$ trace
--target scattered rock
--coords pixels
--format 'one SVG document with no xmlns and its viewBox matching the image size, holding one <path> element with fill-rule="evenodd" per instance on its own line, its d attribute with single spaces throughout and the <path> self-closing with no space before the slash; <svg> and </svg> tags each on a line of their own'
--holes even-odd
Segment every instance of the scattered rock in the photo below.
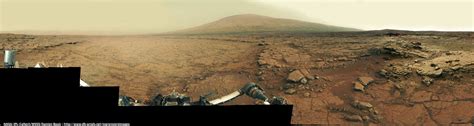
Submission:
<svg viewBox="0 0 474 126">
<path fill-rule="evenodd" d="M 384 51 L 389 54 L 396 56 L 407 57 L 417 57 L 426 58 L 430 56 L 430 55 L 426 49 L 422 46 L 420 42 L 416 42 L 400 41 L 388 41 L 383 47 Z"/>
<path fill-rule="evenodd" d="M 433 95 L 432 94 L 431 99 L 432 101 L 436 101 L 440 100 L 439 96 Z"/>
<path fill-rule="evenodd" d="M 353 89 L 357 91 L 364 91 L 364 85 L 359 82 L 354 82 L 354 86 Z"/>
<path fill-rule="evenodd" d="M 267 65 L 268 63 L 264 60 L 259 60 L 256 62 L 260 65 Z"/>
<path fill-rule="evenodd" d="M 263 71 L 259 71 L 255 74 L 258 76 L 262 75 L 264 72 Z"/>
<path fill-rule="evenodd" d="M 368 112 L 374 113 L 372 114 L 378 115 L 379 113 L 376 109 L 372 108 L 368 110 L 370 111 Z"/>
<path fill-rule="evenodd" d="M 456 79 L 460 80 L 464 77 L 463 76 L 459 74 L 457 74 L 453 75 L 453 78 Z"/>
<path fill-rule="evenodd" d="M 286 89 L 294 88 L 294 85 L 290 83 L 287 83 L 283 85 L 283 89 L 287 90 Z"/>
<path fill-rule="evenodd" d="M 296 70 L 292 72 L 288 75 L 288 78 L 286 79 L 294 82 L 299 82 L 302 78 L 303 80 L 304 76 L 299 70 Z"/>
<path fill-rule="evenodd" d="M 298 89 L 304 89 L 304 85 L 298 85 Z"/>
<path fill-rule="evenodd" d="M 408 76 L 408 75 L 413 72 L 407 67 L 401 65 L 397 65 L 391 64 L 389 66 L 384 69 L 380 70 L 379 73 L 381 75 L 388 79 L 393 78 L 398 79 L 402 77 Z"/>
<path fill-rule="evenodd" d="M 430 86 L 434 81 L 435 80 L 431 78 L 426 76 L 423 76 L 422 83 L 426 85 L 426 86 Z"/>
<path fill-rule="evenodd" d="M 443 70 L 444 69 L 440 69 L 438 66 L 438 69 L 434 68 L 419 68 L 417 71 L 418 74 L 424 76 L 438 77 L 442 74 Z"/>
<path fill-rule="evenodd" d="M 356 100 L 353 102 L 352 101 L 352 106 L 355 108 L 362 109 L 360 110 L 365 110 L 369 109 L 373 107 L 373 105 L 371 105 L 371 104 L 367 102 L 363 102 Z"/>
<path fill-rule="evenodd" d="M 287 56 L 283 58 L 286 63 L 295 63 L 299 61 L 299 56 L 297 55 L 289 55 L 291 56 Z"/>
<path fill-rule="evenodd" d="M 184 86 L 182 90 L 184 92 L 188 92 L 190 88 L 190 85 L 188 84 Z"/>
<path fill-rule="evenodd" d="M 282 65 L 277 63 L 273 65 L 277 68 L 280 68 L 284 66 Z"/>
<path fill-rule="evenodd" d="M 362 117 L 358 115 L 344 115 L 344 119 L 350 121 L 354 121 L 359 122 L 363 121 Z"/>
<path fill-rule="evenodd" d="M 361 83 L 362 85 L 366 86 L 374 81 L 374 79 L 370 77 L 359 77 L 358 79 Z"/>
<path fill-rule="evenodd" d="M 371 119 L 371 122 L 376 123 L 380 123 L 383 119 L 384 118 L 380 115 L 370 115 Z"/>
<path fill-rule="evenodd" d="M 339 61 L 348 61 L 348 58 L 346 57 L 340 57 L 335 60 Z"/>
<path fill-rule="evenodd" d="M 307 84 L 308 80 L 305 78 L 303 78 L 299 81 L 303 84 Z"/>
<path fill-rule="evenodd" d="M 443 55 L 433 58 L 429 60 L 425 60 L 419 63 L 413 64 L 412 68 L 416 70 L 419 75 L 424 76 L 434 77 L 438 77 L 446 75 L 451 75 L 462 72 L 470 72 L 474 71 L 474 67 L 472 67 L 474 63 L 474 53 L 470 52 L 458 51 L 450 51 L 448 56 L 447 54 Z"/>
<path fill-rule="evenodd" d="M 279 67 L 283 67 L 283 65 L 279 64 L 278 61 L 274 60 L 276 59 L 266 58 L 259 58 L 261 59 L 257 60 L 258 65 L 268 67 L 266 68 L 271 68 L 272 66 Z"/>
<path fill-rule="evenodd" d="M 310 93 L 307 92 L 305 93 L 304 94 L 305 97 L 310 97 Z"/>
<path fill-rule="evenodd" d="M 386 69 L 381 69 L 378 73 L 383 76 L 386 77 L 388 76 L 388 71 L 384 70 Z"/>
<path fill-rule="evenodd" d="M 292 88 L 285 90 L 285 92 L 283 93 L 291 95 L 296 93 L 296 90 Z"/>
<path fill-rule="evenodd" d="M 363 116 L 362 119 L 365 121 L 367 121 L 371 118 L 368 116 Z"/>
<path fill-rule="evenodd" d="M 306 78 L 310 80 L 314 80 L 316 78 L 314 76 L 310 74 L 309 70 L 305 69 L 300 69 L 300 71 Z"/>
<path fill-rule="evenodd" d="M 272 68 L 272 72 L 274 72 L 274 73 L 280 70 L 278 69 L 280 68 Z"/>
<path fill-rule="evenodd" d="M 394 84 L 393 84 L 396 89 L 399 90 L 404 90 L 405 89 L 403 85 L 398 83 Z"/>
</svg>

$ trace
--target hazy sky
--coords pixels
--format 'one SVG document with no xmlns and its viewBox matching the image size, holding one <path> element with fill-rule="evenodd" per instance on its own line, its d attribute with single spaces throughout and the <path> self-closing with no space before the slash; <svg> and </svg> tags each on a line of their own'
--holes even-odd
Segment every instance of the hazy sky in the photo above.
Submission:
<svg viewBox="0 0 474 126">
<path fill-rule="evenodd" d="M 126 34 L 155 33 L 170 31 L 196 26 L 216 20 L 231 15 L 251 13 L 275 17 L 288 18 L 368 30 L 385 29 L 428 30 L 474 31 L 473 6 L 472 0 L 252 0 L 132 0 L 0 0 L 0 31 L 37 31 L 57 33 L 63 32 L 78 33 L 103 33 Z"/>
</svg>

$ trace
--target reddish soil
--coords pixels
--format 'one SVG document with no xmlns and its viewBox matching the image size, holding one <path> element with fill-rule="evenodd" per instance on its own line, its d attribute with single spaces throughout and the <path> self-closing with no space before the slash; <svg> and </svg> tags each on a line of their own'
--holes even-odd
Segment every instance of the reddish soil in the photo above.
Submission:
<svg viewBox="0 0 474 126">
<path fill-rule="evenodd" d="M 268 96 L 282 96 L 294 105 L 292 124 L 321 124 L 366 125 L 372 124 L 389 125 L 472 125 L 474 114 L 474 71 L 467 71 L 434 78 L 434 83 L 428 86 L 421 83 L 422 77 L 414 71 L 405 77 L 395 79 L 381 76 L 379 71 L 395 64 L 403 65 L 416 59 L 399 57 L 386 54 L 373 54 L 374 50 L 381 49 L 386 41 L 416 41 L 430 49 L 444 51 L 474 52 L 473 33 L 453 33 L 409 32 L 399 36 L 387 36 L 380 32 L 357 32 L 353 33 L 321 33 L 305 34 L 301 33 L 287 34 L 282 33 L 256 34 L 200 35 L 164 36 L 40 36 L 5 34 L 0 34 L 0 49 L 18 49 L 17 59 L 22 67 L 30 67 L 42 61 L 51 66 L 62 64 L 66 66 L 80 66 L 82 79 L 93 86 L 120 86 L 120 93 L 144 101 L 148 100 L 158 93 L 167 94 L 174 90 L 189 95 L 196 101 L 200 95 L 214 93 L 210 99 L 225 95 L 238 89 L 248 82 L 257 82 L 266 92 Z M 287 81 L 288 74 L 294 70 L 308 70 L 311 75 L 317 78 L 304 84 Z M 353 90 L 353 82 L 362 76 L 374 78 L 374 82 L 365 87 L 363 92 Z M 354 100 L 371 103 L 377 114 L 350 106 Z M 226 105 L 243 104 L 255 104 L 256 100 L 246 97 L 239 97 Z M 369 120 L 353 121 L 344 117 L 348 115 L 368 116 Z M 287 82 L 296 90 L 294 94 L 285 94 Z M 404 88 L 398 89 L 399 84 Z"/>
</svg>

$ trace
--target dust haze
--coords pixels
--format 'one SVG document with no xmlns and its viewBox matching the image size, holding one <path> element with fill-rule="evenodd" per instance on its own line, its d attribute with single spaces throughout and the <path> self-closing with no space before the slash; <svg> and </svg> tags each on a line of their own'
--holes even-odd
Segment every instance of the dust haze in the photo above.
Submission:
<svg viewBox="0 0 474 126">
<path fill-rule="evenodd" d="M 84 1 L 80 0 L 60 1 L 40 1 L 22 0 L 18 1 L 2 0 L 0 31 L 6 32 L 11 31 L 17 33 L 70 34 L 78 33 L 79 34 L 149 34 L 165 32 L 177 30 L 200 25 L 221 18 L 232 15 L 249 13 L 280 17 L 291 17 L 295 18 L 299 15 L 290 11 L 277 9 L 269 6 L 254 2 L 250 2 L 243 0 L 228 0 L 224 1 L 210 0 L 191 1 L 181 0 L 161 0 L 155 1 L 141 0 L 97 1 Z"/>
<path fill-rule="evenodd" d="M 216 0 L 195 0 L 191 1 L 181 0 L 77 0 L 64 1 L 60 0 L 46 0 L 41 2 L 34 0 L 1 0 L 0 32 L 40 34 L 151 34 L 174 31 L 196 26 L 229 16 L 240 14 L 256 14 L 274 17 L 287 18 L 347 27 L 351 27 L 366 30 L 394 29 L 411 30 L 466 31 L 473 31 L 472 7 L 474 2 L 467 0 L 458 0 L 452 1 L 448 0 L 428 1 L 424 0 L 410 1 L 403 1 L 385 0 L 381 1 L 363 0 L 337 0 L 333 1 L 321 0 L 312 1 L 308 0 L 228 0 L 224 1 Z"/>
</svg>

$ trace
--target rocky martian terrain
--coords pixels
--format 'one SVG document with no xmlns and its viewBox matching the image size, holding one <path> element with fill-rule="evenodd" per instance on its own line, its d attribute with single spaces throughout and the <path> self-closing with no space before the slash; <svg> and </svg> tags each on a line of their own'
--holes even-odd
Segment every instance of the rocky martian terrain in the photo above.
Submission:
<svg viewBox="0 0 474 126">
<path fill-rule="evenodd" d="M 272 33 L 248 34 L 179 35 L 108 36 L 76 36 L 42 35 L 0 34 L 0 49 L 16 49 L 20 67 L 32 67 L 38 62 L 43 62 L 49 66 L 60 64 L 66 66 L 81 67 L 82 79 L 93 86 L 120 86 L 120 93 L 146 102 L 158 93 L 167 94 L 174 91 L 186 94 L 197 100 L 200 96 L 212 92 L 214 98 L 233 92 L 248 82 L 257 82 L 269 96 L 281 96 L 287 99 L 289 103 L 294 105 L 292 123 L 303 124 L 381 125 L 474 125 L 474 32 L 416 32 L 383 30 L 379 31 L 320 33 Z M 226 105 L 259 104 L 255 100 L 245 97 L 240 97 Z"/>
</svg>

